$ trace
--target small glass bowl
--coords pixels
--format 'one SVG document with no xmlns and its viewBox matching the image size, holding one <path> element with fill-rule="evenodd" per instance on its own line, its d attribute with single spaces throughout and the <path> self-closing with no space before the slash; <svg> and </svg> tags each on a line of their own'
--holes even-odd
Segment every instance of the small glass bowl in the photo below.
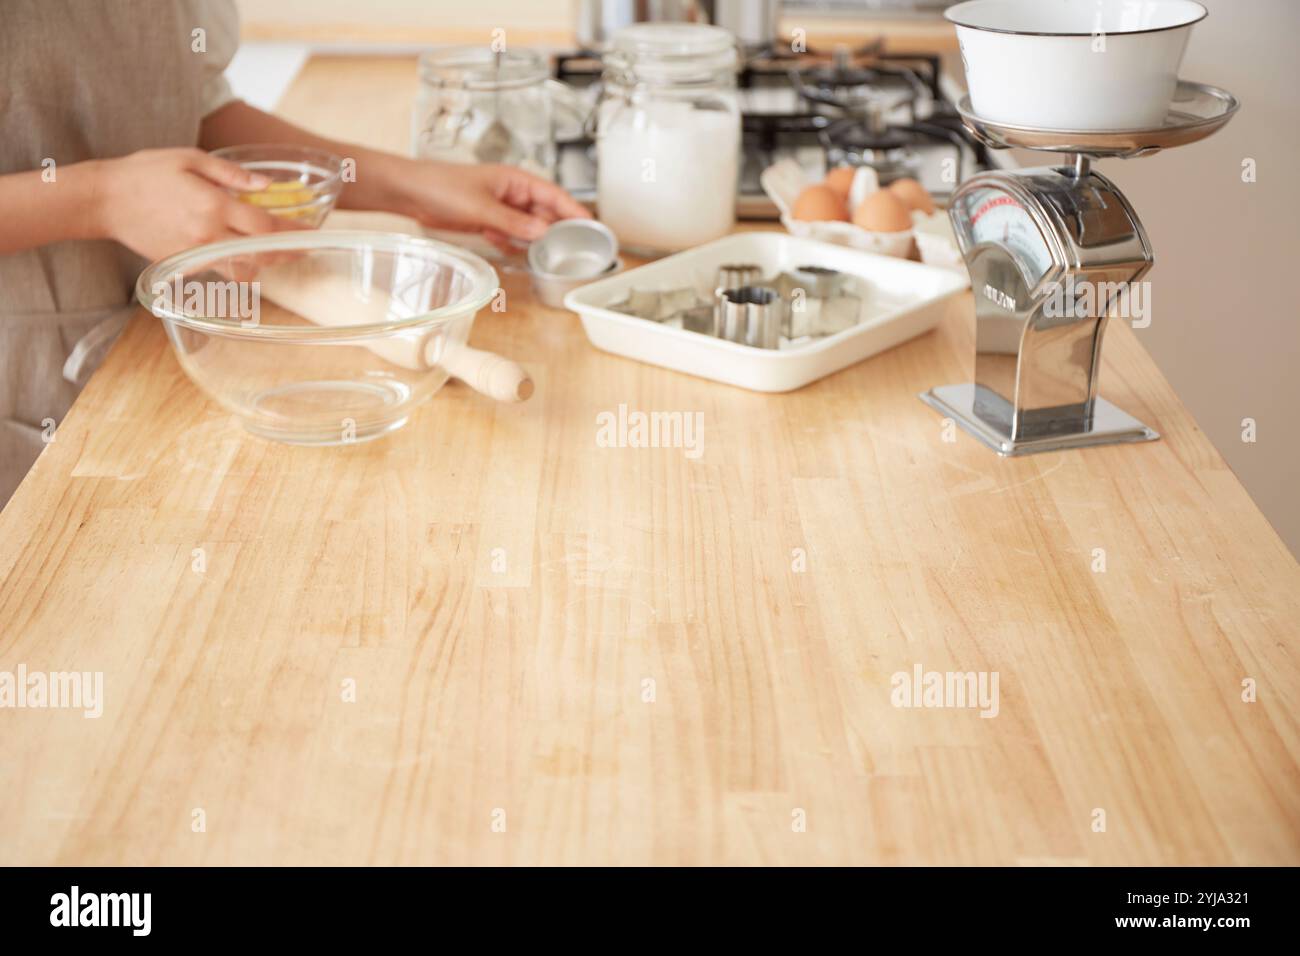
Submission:
<svg viewBox="0 0 1300 956">
<path fill-rule="evenodd" d="M 295 221 L 305 228 L 317 228 L 334 207 L 343 188 L 342 172 L 343 160 L 326 151 L 304 146 L 266 144 L 229 147 L 213 151 L 211 155 L 237 164 L 249 171 L 267 176 L 272 182 L 265 189 L 250 191 L 231 191 L 243 201 L 265 209 L 275 216 Z"/>
<path fill-rule="evenodd" d="M 449 244 L 401 234 L 335 231 L 293 231 L 225 241 L 191 249 L 149 265 L 136 282 L 136 299 L 162 320 L 182 368 L 207 395 L 235 415 L 250 432 L 282 442 L 312 445 L 346 444 L 375 438 L 402 427 L 413 410 L 437 391 L 448 379 L 447 362 L 467 341 L 476 313 L 489 302 L 499 285 L 495 271 L 481 258 Z"/>
</svg>

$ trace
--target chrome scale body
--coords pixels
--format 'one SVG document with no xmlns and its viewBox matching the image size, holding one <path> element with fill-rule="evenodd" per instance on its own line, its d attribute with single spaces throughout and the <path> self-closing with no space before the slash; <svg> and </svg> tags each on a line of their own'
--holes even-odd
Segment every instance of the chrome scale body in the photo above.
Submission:
<svg viewBox="0 0 1300 956">
<path fill-rule="evenodd" d="M 1102 338 L 1119 289 L 1139 280 L 1152 268 L 1152 250 L 1134 210 L 1114 185 L 1092 170 L 1085 156 L 1070 166 L 1027 169 L 1013 173 L 984 173 L 970 179 L 955 193 L 949 211 L 970 272 L 976 312 L 975 383 L 935 388 L 921 397 L 1000 454 L 1011 455 L 1089 445 L 1155 439 L 1156 433 L 1097 396 Z M 1016 237 L 1005 224 L 998 235 L 978 228 L 980 214 L 1001 206 L 1014 210 Z"/>
<path fill-rule="evenodd" d="M 1111 131 L 1061 131 L 996 123 L 978 117 L 965 96 L 956 108 L 970 132 L 991 148 L 1016 147 L 1067 154 L 1068 165 L 979 174 L 963 183 L 953 196 L 948 210 L 971 277 L 976 307 L 975 382 L 934 388 L 919 397 L 1002 456 L 1159 438 L 1155 432 L 1098 395 L 1101 348 L 1107 322 L 1119 302 L 1140 301 L 1118 295 L 1143 278 L 1154 263 L 1151 247 L 1134 209 L 1114 184 L 1091 169 L 1092 158 L 1143 156 L 1204 139 L 1224 126 L 1238 110 L 1238 100 L 1225 90 L 1180 80 L 1164 124 L 1151 129 Z"/>
</svg>

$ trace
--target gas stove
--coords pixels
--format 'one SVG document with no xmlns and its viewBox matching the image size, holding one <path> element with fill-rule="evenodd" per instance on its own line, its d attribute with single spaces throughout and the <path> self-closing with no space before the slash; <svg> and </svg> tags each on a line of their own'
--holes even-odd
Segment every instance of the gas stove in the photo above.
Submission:
<svg viewBox="0 0 1300 956">
<path fill-rule="evenodd" d="M 750 51 L 737 79 L 743 122 L 743 151 L 736 214 L 747 219 L 775 219 L 779 213 L 758 182 L 762 171 L 777 161 L 792 157 L 814 178 L 839 165 L 868 165 L 875 168 L 883 184 L 902 177 L 916 178 L 942 205 L 965 177 L 992 165 L 985 147 L 969 136 L 954 107 L 941 91 L 939 57 L 887 54 L 874 45 L 855 50 L 839 49 L 830 54 L 794 53 L 781 49 Z M 583 202 L 594 202 L 596 189 L 595 146 L 587 134 L 559 140 L 557 176 L 561 184 Z M 555 78 L 584 94 L 594 106 L 600 88 L 600 60 L 594 53 L 578 52 L 555 59 Z"/>
</svg>

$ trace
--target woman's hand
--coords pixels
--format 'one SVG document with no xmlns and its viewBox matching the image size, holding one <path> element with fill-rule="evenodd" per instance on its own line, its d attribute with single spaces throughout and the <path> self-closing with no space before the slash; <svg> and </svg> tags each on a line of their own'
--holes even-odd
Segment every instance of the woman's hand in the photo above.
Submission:
<svg viewBox="0 0 1300 956">
<path fill-rule="evenodd" d="M 293 143 L 319 148 L 354 161 L 356 177 L 345 186 L 339 200 L 339 209 L 385 211 L 412 217 L 431 228 L 479 233 L 507 251 L 511 239 L 529 241 L 539 237 L 549 223 L 564 218 L 590 218 L 588 211 L 560 187 L 547 180 L 511 166 L 458 164 L 415 159 L 320 137 L 237 100 L 203 118 L 199 144 L 208 149 L 247 143 Z"/>
<path fill-rule="evenodd" d="M 151 261 L 208 242 L 293 228 L 292 224 L 233 197 L 227 190 L 257 190 L 270 183 L 264 176 L 248 172 L 236 164 L 212 156 L 194 147 L 138 151 L 122 158 L 97 162 L 92 202 L 99 235 L 116 240 Z"/>
<path fill-rule="evenodd" d="M 566 218 L 591 218 L 586 208 L 555 183 L 515 167 L 504 165 L 474 165 L 412 160 L 405 173 L 404 194 L 409 207 L 406 212 L 428 227 L 480 233 L 500 248 L 509 250 L 510 240 L 530 241 L 540 237 L 550 223 Z"/>
</svg>

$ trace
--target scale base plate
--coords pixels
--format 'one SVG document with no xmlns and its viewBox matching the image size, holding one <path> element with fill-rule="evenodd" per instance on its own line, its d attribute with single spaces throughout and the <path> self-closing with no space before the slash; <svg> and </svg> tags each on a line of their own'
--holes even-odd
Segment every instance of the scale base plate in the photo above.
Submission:
<svg viewBox="0 0 1300 956">
<path fill-rule="evenodd" d="M 920 399 L 942 415 L 952 418 L 962 429 L 1002 456 L 1020 456 L 1034 453 L 1113 444 L 1158 440 L 1159 434 L 1103 398 L 1094 399 L 1093 424 L 1089 431 L 1016 440 L 1009 438 L 974 414 L 975 384 L 967 383 L 937 387 L 920 394 Z"/>
</svg>

